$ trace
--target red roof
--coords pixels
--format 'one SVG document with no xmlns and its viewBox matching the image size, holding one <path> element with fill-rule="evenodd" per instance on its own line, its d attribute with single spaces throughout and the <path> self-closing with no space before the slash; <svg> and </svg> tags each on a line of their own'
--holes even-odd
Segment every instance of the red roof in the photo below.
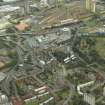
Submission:
<svg viewBox="0 0 105 105">
<path fill-rule="evenodd" d="M 16 29 L 20 31 L 24 31 L 25 29 L 29 27 L 29 25 L 25 23 L 23 23 L 23 22 L 15 26 Z"/>
</svg>

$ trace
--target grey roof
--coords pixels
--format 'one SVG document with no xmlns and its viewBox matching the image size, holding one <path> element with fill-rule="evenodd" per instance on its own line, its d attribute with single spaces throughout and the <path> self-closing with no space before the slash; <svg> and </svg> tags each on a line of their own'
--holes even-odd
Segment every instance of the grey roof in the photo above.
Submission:
<svg viewBox="0 0 105 105">
<path fill-rule="evenodd" d="M 17 10 L 21 8 L 19 6 L 15 7 L 14 7 L 10 5 L 3 5 L 5 6 L 0 6 L 0 12 L 12 12 Z"/>
<path fill-rule="evenodd" d="M 4 80 L 6 76 L 7 75 L 2 72 L 0 72 L 0 81 Z"/>
<path fill-rule="evenodd" d="M 19 0 L 3 0 L 3 2 L 10 2 L 17 1 Z"/>
</svg>

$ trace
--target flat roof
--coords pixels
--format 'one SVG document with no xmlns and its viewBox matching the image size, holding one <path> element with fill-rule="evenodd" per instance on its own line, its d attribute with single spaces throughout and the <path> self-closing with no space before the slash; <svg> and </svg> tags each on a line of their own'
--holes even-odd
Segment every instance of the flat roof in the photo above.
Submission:
<svg viewBox="0 0 105 105">
<path fill-rule="evenodd" d="M 0 12 L 10 12 L 20 9 L 20 7 L 18 6 L 14 7 L 10 5 L 3 5 L 5 6 L 0 6 Z"/>
<path fill-rule="evenodd" d="M 7 75 L 2 72 L 0 72 L 0 81 L 4 80 L 6 76 Z"/>
<path fill-rule="evenodd" d="M 3 2 L 10 2 L 17 1 L 19 0 L 3 0 Z"/>
</svg>

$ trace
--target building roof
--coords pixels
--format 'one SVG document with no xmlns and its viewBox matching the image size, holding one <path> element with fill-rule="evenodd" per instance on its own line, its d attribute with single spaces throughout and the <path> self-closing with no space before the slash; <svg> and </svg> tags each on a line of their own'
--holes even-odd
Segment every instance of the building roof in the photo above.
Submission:
<svg viewBox="0 0 105 105">
<path fill-rule="evenodd" d="M 0 80 L 1 82 L 4 78 L 5 79 L 6 76 L 7 75 L 1 72 L 0 73 Z"/>
<path fill-rule="evenodd" d="M 12 12 L 17 10 L 21 8 L 17 6 L 18 7 L 14 7 L 10 5 L 3 5 L 5 6 L 0 6 L 0 12 Z"/>
<path fill-rule="evenodd" d="M 29 27 L 29 25 L 25 23 L 22 22 L 15 26 L 16 29 L 20 31 L 24 31 L 25 29 Z"/>
<path fill-rule="evenodd" d="M 17 1 L 19 0 L 3 0 L 3 2 L 10 2 Z"/>
</svg>

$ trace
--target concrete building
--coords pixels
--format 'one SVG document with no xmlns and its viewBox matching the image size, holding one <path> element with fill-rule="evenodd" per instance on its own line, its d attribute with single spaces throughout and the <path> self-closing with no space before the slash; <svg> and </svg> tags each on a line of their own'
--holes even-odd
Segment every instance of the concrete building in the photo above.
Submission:
<svg viewBox="0 0 105 105">
<path fill-rule="evenodd" d="M 105 86 L 103 89 L 103 95 L 105 98 Z"/>
<path fill-rule="evenodd" d="M 30 13 L 30 7 L 29 9 L 30 5 L 29 7 L 30 3 L 30 0 L 3 0 L 3 2 L 0 2 L 0 5 L 10 5 L 14 7 L 20 7 L 21 9 L 21 13 L 25 14 Z"/>
<path fill-rule="evenodd" d="M 20 7 L 18 6 L 5 5 L 1 6 L 0 7 L 0 16 L 4 16 L 8 14 L 11 14 L 20 13 Z"/>
<path fill-rule="evenodd" d="M 3 0 L 3 2 L 12 2 L 17 1 L 19 0 Z"/>
<path fill-rule="evenodd" d="M 96 11 L 96 0 L 86 0 L 86 9 L 90 11 L 95 13 Z"/>
<path fill-rule="evenodd" d="M 88 103 L 90 105 L 95 105 L 95 96 L 93 96 L 89 94 L 85 93 L 84 96 L 84 101 Z"/>
</svg>

